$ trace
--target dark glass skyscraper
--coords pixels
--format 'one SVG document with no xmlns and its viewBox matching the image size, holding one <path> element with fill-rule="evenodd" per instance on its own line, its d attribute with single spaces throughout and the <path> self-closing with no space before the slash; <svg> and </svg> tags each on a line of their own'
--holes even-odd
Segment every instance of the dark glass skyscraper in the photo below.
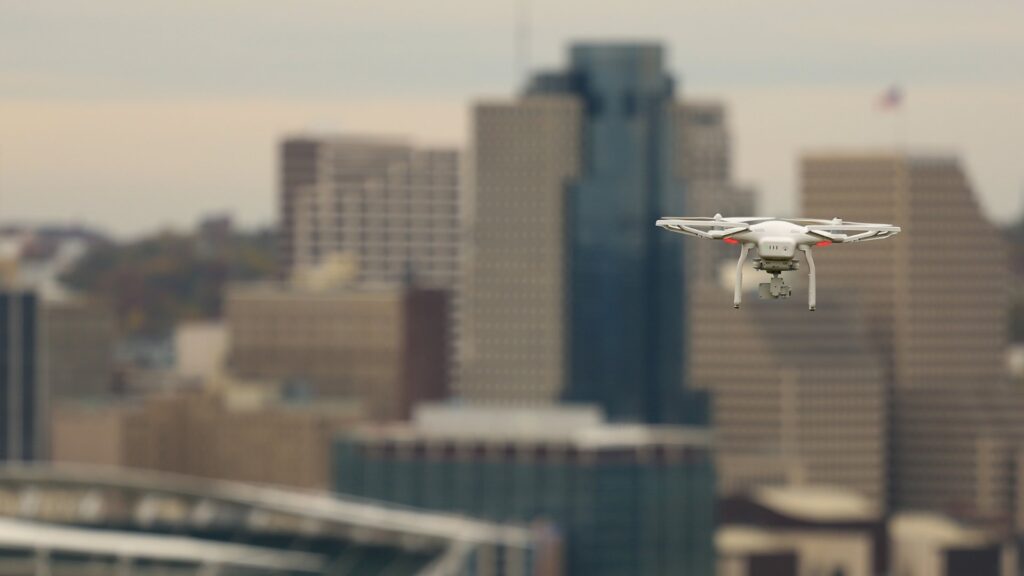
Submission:
<svg viewBox="0 0 1024 576">
<path fill-rule="evenodd" d="M 37 350 L 38 302 L 35 293 L 4 289 L 0 294 L 0 461 L 25 461 L 37 459 L 41 456 L 43 421 L 40 415 L 47 399 L 39 393 L 38 355 Z"/>
<path fill-rule="evenodd" d="M 583 44 L 572 47 L 570 68 L 567 73 L 537 75 L 528 90 L 529 94 L 572 94 L 583 103 L 581 175 L 567 190 L 565 238 L 568 270 L 566 279 L 568 375 L 566 400 L 599 403 L 611 419 L 650 422 L 701 422 L 705 420 L 704 400 L 683 391 L 685 321 L 682 243 L 658 231 L 653 222 L 661 215 L 683 213 L 684 188 L 674 164 L 676 140 L 672 114 L 675 105 L 673 80 L 665 70 L 662 47 L 655 44 Z"/>
</svg>

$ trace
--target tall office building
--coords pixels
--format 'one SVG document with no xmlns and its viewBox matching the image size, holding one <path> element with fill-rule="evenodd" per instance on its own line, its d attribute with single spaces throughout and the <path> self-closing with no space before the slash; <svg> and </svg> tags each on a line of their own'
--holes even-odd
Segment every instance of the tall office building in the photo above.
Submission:
<svg viewBox="0 0 1024 576">
<path fill-rule="evenodd" d="M 402 141 L 349 137 L 295 137 L 284 140 L 280 149 L 280 255 L 285 277 L 319 265 L 332 255 L 343 253 L 355 254 L 359 267 L 359 279 L 372 281 L 403 281 L 436 288 L 455 289 L 458 277 L 460 223 L 459 216 L 459 158 L 455 150 L 416 148 Z"/>
<path fill-rule="evenodd" d="M 854 289 L 869 318 L 874 335 L 890 361 L 895 384 L 903 388 L 931 386 L 944 382 L 996 381 L 1004 376 L 1004 355 L 1007 342 L 1008 274 L 1005 249 L 997 229 L 984 218 L 965 174 L 955 158 L 882 153 L 876 154 L 821 154 L 805 156 L 802 163 L 803 213 L 863 221 L 895 222 L 904 229 L 894 242 L 867 243 L 854 250 L 820 250 L 819 274 L 823 298 L 829 298 L 829 286 Z"/>
<path fill-rule="evenodd" d="M 564 241 L 565 187 L 580 174 L 582 107 L 578 99 L 568 96 L 531 96 L 518 102 L 480 104 L 474 109 L 475 180 L 472 201 L 473 223 L 466 253 L 471 263 L 463 292 L 466 310 L 459 329 L 461 358 L 456 390 L 461 397 L 474 401 L 494 401 L 512 404 L 543 404 L 557 401 L 563 392 L 567 369 L 565 316 L 567 251 Z"/>
<path fill-rule="evenodd" d="M 46 380 L 40 372 L 39 329 L 39 302 L 36 293 L 15 289 L 2 289 L 0 293 L 0 461 L 30 461 L 45 457 L 48 442 L 46 438 L 48 397 L 40 384 Z"/>
<path fill-rule="evenodd" d="M 716 438 L 716 469 L 720 493 L 731 496 L 757 487 L 832 485 L 856 491 L 881 510 L 887 501 L 887 381 L 880 356 L 873 347 L 858 309 L 846 303 L 833 303 L 810 315 L 803 300 L 767 301 L 749 299 L 739 311 L 731 307 L 731 281 L 728 288 L 705 283 L 695 286 L 690 317 L 695 329 L 691 344 L 692 360 L 690 382 L 694 387 L 710 391 Z"/>
<path fill-rule="evenodd" d="M 605 423 L 594 408 L 513 409 L 421 406 L 413 423 L 360 428 L 340 435 L 334 450 L 334 488 L 336 492 L 421 508 L 455 512 L 478 518 L 511 523 L 529 523 L 543 518 L 554 523 L 566 542 L 566 575 L 709 575 L 714 573 L 714 477 L 708 431 L 674 426 L 651 426 Z"/>
<path fill-rule="evenodd" d="M 568 71 L 536 75 L 520 101 L 477 106 L 473 126 L 476 149 L 472 268 L 470 272 L 464 371 L 459 392 L 470 399 L 542 403 L 560 398 L 600 404 L 613 420 L 668 422 L 702 418 L 701 402 L 683 393 L 685 319 L 682 244 L 652 225 L 660 215 L 683 213 L 684 184 L 679 159 L 674 82 L 665 69 L 661 47 L 647 44 L 584 44 L 573 46 Z"/>
<path fill-rule="evenodd" d="M 843 289 L 853 291 L 848 300 L 863 308 L 871 336 L 883 359 L 892 384 L 892 496 L 895 507 L 948 509 L 989 517 L 1007 517 L 1014 506 L 1013 467 L 1024 438 L 1020 423 L 1024 405 L 1018 391 L 1005 386 L 1004 355 L 1006 345 L 1008 300 L 1006 256 L 996 228 L 984 218 L 964 172 L 955 158 L 888 153 L 821 154 L 805 156 L 802 163 L 803 214 L 899 224 L 904 230 L 894 241 L 870 243 L 849 250 L 841 245 L 816 251 L 820 287 L 819 310 L 844 297 Z"/>
</svg>

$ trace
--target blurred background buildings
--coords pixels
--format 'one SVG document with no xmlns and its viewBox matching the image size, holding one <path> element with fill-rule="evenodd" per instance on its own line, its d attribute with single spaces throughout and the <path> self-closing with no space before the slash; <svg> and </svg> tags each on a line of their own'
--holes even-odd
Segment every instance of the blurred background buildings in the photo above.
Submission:
<svg viewBox="0 0 1024 576">
<path fill-rule="evenodd" d="M 757 191 L 736 182 L 729 112 L 722 102 L 684 97 L 658 43 L 591 41 L 570 46 L 566 67 L 530 75 L 518 96 L 477 100 L 470 108 L 470 144 L 466 151 L 352 133 L 282 135 L 278 150 L 277 228 L 237 230 L 229 214 L 211 214 L 194 229 L 119 242 L 78 227 L 4 226 L 0 236 L 0 574 L 217 573 L 499 575 L 683 574 L 733 576 L 1020 575 L 1018 551 L 1024 543 L 1024 221 L 1002 232 L 986 219 L 959 156 L 896 150 L 821 149 L 799 157 L 801 214 L 813 217 L 896 223 L 904 231 L 891 242 L 819 249 L 819 308 L 809 315 L 801 302 L 748 300 L 740 311 L 729 306 L 735 249 L 723 243 L 682 241 L 653 227 L 662 214 L 757 214 Z"/>
</svg>

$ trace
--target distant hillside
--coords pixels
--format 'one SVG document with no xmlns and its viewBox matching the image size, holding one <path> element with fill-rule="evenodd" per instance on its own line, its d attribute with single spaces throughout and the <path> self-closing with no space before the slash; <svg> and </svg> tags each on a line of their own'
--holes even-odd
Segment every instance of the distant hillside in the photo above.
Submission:
<svg viewBox="0 0 1024 576">
<path fill-rule="evenodd" d="M 116 312 L 121 329 L 125 335 L 158 337 L 170 334 L 176 322 L 188 319 L 216 318 L 221 315 L 223 287 L 230 281 L 272 278 L 275 270 L 273 234 L 267 230 L 250 233 L 221 231 L 190 234 L 166 233 L 126 243 L 103 242 L 93 247 L 61 280 L 69 287 L 109 302 Z"/>
</svg>

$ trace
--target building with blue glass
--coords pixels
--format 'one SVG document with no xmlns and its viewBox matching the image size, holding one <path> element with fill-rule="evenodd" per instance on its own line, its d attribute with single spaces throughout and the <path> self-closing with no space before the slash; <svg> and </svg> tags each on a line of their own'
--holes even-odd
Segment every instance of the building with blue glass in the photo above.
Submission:
<svg viewBox="0 0 1024 576">
<path fill-rule="evenodd" d="M 333 488 L 340 493 L 409 506 L 456 513 L 494 522 L 524 524 L 545 520 L 554 524 L 564 541 L 564 574 L 594 576 L 629 574 L 639 576 L 676 575 L 711 576 L 714 572 L 715 482 L 709 436 L 705 428 L 611 424 L 602 421 L 598 410 L 579 407 L 516 409 L 421 406 L 412 423 L 370 426 L 345 433 L 333 445 Z"/>
<path fill-rule="evenodd" d="M 469 400 L 506 400 L 529 404 L 564 400 L 599 404 L 611 420 L 656 423 L 706 422 L 706 400 L 684 390 L 686 324 L 682 243 L 658 232 L 653 223 L 660 215 L 684 213 L 685 179 L 680 160 L 679 109 L 672 78 L 666 70 L 662 46 L 642 43 L 604 44 L 573 45 L 568 70 L 536 75 L 518 102 L 483 102 L 474 110 L 475 187 L 470 295 L 467 300 L 466 370 L 455 390 Z"/>
</svg>

